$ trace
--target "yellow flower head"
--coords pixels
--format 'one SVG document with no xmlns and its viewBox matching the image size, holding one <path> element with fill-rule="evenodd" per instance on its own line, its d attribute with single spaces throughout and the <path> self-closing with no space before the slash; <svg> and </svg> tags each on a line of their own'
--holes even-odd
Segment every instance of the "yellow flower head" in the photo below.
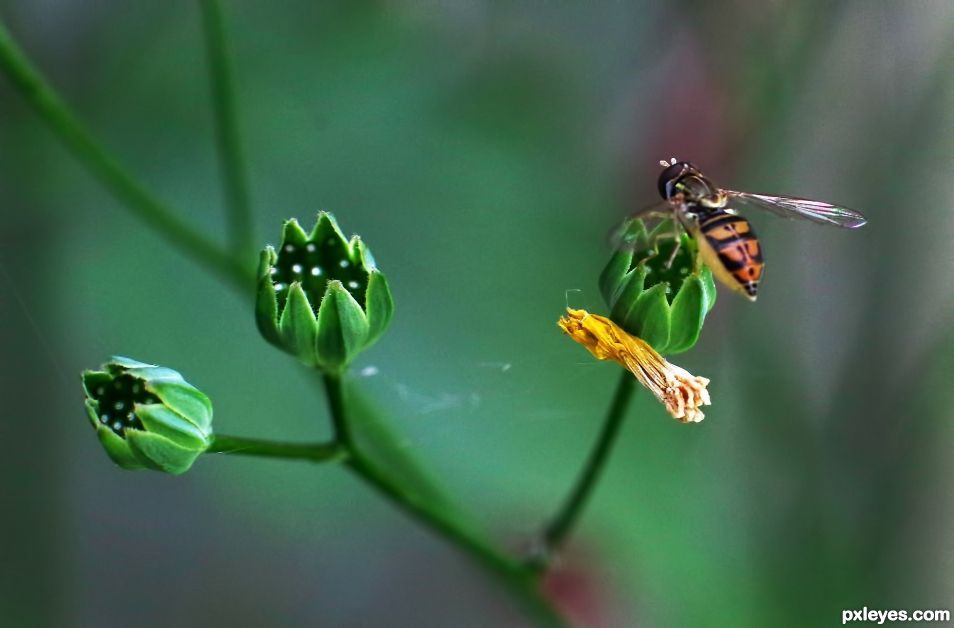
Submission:
<svg viewBox="0 0 954 628">
<path fill-rule="evenodd" d="M 711 404 L 707 390 L 709 379 L 694 376 L 683 369 L 668 362 L 647 343 L 639 338 L 630 335 L 608 318 L 584 311 L 567 308 L 568 316 L 561 318 L 558 323 L 562 330 L 574 340 L 587 348 L 593 356 L 600 360 L 613 360 L 627 369 L 661 402 L 672 417 L 682 422 L 699 422 L 705 417 L 699 406 Z"/>
</svg>

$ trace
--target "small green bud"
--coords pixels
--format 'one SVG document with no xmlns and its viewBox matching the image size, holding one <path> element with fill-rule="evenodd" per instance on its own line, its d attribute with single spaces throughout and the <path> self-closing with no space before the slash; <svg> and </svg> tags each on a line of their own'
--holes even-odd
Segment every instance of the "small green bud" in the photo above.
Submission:
<svg viewBox="0 0 954 628">
<path fill-rule="evenodd" d="M 82 375 L 87 413 L 101 443 L 112 460 L 124 469 L 153 469 L 176 475 L 184 473 L 212 442 L 212 406 L 207 396 L 184 380 L 177 371 L 121 357 L 114 357 L 99 371 L 84 371 Z"/>
<path fill-rule="evenodd" d="M 629 333 L 645 340 L 660 354 L 676 354 L 690 349 L 697 342 L 706 315 L 715 303 L 716 291 L 711 271 L 701 262 L 695 241 L 684 232 L 679 235 L 679 250 L 672 256 L 677 243 L 671 220 L 664 221 L 649 233 L 641 220 L 633 219 L 625 230 L 620 244 L 600 276 L 600 289 L 611 310 L 610 319 Z"/>
<path fill-rule="evenodd" d="M 285 223 L 281 242 L 277 251 L 269 245 L 261 254 L 258 275 L 256 319 L 259 330 L 270 343 L 295 356 L 305 365 L 331 372 L 341 372 L 360 352 L 380 338 L 390 321 L 394 306 L 385 276 L 377 269 L 370 252 L 358 235 L 346 240 L 331 213 L 321 212 L 311 233 L 307 235 L 294 218 Z"/>
</svg>

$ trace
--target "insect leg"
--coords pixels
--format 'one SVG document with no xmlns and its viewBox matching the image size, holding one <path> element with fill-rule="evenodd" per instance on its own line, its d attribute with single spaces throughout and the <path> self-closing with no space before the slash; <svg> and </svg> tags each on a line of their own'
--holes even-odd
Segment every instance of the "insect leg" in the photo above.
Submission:
<svg viewBox="0 0 954 628">
<path fill-rule="evenodd" d="M 666 263 L 665 268 L 669 269 L 674 262 L 676 255 L 681 247 L 681 240 L 682 228 L 674 222 L 673 231 L 669 232 L 661 233 L 655 235 L 652 240 L 651 245 L 653 252 L 649 255 L 639 261 L 640 264 L 658 255 L 658 242 L 663 239 L 671 239 L 675 242 L 675 246 Z"/>
<path fill-rule="evenodd" d="M 682 245 L 682 241 L 681 234 L 677 232 L 677 233 L 672 234 L 675 242 L 672 252 L 669 257 L 665 266 L 667 270 L 671 268 L 675 260 L 676 256 Z"/>
<path fill-rule="evenodd" d="M 663 219 L 667 219 L 671 217 L 671 212 L 662 210 L 652 210 L 640 214 L 639 218 L 646 217 L 659 218 Z"/>
<path fill-rule="evenodd" d="M 680 226 L 680 209 L 674 205 L 672 209 L 673 232 L 667 235 L 671 236 L 675 243 L 675 245 L 666 263 L 665 267 L 667 270 L 671 268 L 677 254 L 681 247 L 682 242 Z M 684 213 L 685 209 L 684 205 L 680 207 Z"/>
<path fill-rule="evenodd" d="M 670 220 L 672 224 L 672 231 L 664 233 L 659 233 L 653 236 L 649 246 L 653 252 L 637 262 L 642 264 L 649 259 L 658 255 L 658 240 L 665 238 L 671 238 L 676 240 L 676 249 L 666 267 L 670 267 L 681 244 L 681 231 L 684 227 L 681 218 L 685 213 L 687 208 L 682 194 L 681 193 L 668 200 L 643 209 L 630 215 L 620 228 L 615 231 L 612 239 L 617 242 L 617 246 L 626 246 L 633 243 L 623 242 L 623 235 L 633 220 L 641 220 L 645 218 L 651 218 L 663 221 Z"/>
</svg>

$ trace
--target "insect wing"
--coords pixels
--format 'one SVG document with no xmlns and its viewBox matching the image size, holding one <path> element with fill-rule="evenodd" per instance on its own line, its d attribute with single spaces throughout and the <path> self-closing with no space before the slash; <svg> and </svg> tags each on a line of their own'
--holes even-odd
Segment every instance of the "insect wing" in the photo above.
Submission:
<svg viewBox="0 0 954 628">
<path fill-rule="evenodd" d="M 867 221 L 865 217 L 857 211 L 823 202 L 808 199 L 765 195 L 725 190 L 732 209 L 743 209 L 750 207 L 766 210 L 786 218 L 799 218 L 818 223 L 853 229 L 863 226 Z"/>
</svg>

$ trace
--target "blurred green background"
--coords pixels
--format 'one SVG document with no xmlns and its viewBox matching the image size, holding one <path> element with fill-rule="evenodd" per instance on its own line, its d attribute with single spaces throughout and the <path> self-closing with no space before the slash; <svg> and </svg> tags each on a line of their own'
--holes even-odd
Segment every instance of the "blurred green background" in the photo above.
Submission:
<svg viewBox="0 0 954 628">
<path fill-rule="evenodd" d="M 954 4 L 947 1 L 738 2 L 240 2 L 226 7 L 260 243 L 277 242 L 281 221 L 295 215 L 309 226 L 319 208 L 334 211 L 345 231 L 363 234 L 390 281 L 399 308 L 389 334 L 359 361 L 354 383 L 389 417 L 407 451 L 418 457 L 514 551 L 519 551 L 566 493 L 595 437 L 619 368 L 597 362 L 559 333 L 554 322 L 566 305 L 603 311 L 595 280 L 608 256 L 606 234 L 622 215 L 655 200 L 658 158 L 690 158 L 726 187 L 834 200 L 866 212 L 870 225 L 854 233 L 750 214 L 766 253 L 767 274 L 755 306 L 723 290 L 697 346 L 675 362 L 711 380 L 712 405 L 702 425 L 678 425 L 646 392 L 639 393 L 613 457 L 552 587 L 582 625 L 830 625 L 848 608 L 951 608 L 954 595 L 951 470 L 954 357 L 954 182 Z M 80 167 L 0 77 L 0 500 L 0 615 L 8 625 L 344 625 L 449 626 L 522 625 L 522 618 L 472 564 L 337 468 L 239 458 L 204 458 L 183 478 L 119 471 L 105 458 L 83 414 L 78 373 L 117 353 L 177 368 L 214 399 L 216 429 L 229 434 L 308 440 L 329 432 L 321 393 L 290 360 L 257 336 L 250 306 L 134 220 Z M 0 17 L 82 118 L 125 163 L 194 223 L 225 239 L 199 10 L 189 1 L 0 0 Z"/>
</svg>

